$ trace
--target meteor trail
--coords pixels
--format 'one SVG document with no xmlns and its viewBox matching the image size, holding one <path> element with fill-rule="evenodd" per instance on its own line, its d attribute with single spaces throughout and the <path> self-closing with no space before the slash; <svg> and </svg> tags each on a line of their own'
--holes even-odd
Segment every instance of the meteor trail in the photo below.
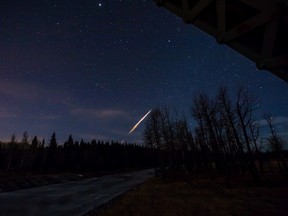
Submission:
<svg viewBox="0 0 288 216">
<path fill-rule="evenodd" d="M 149 115 L 152 110 L 152 108 L 148 113 L 141 118 L 129 132 L 129 134 L 133 132 L 142 121 Z"/>
</svg>

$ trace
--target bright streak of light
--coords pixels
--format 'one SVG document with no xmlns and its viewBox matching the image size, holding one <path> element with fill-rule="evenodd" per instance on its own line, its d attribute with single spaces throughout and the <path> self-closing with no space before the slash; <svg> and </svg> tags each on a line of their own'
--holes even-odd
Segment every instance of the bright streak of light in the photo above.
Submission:
<svg viewBox="0 0 288 216">
<path fill-rule="evenodd" d="M 152 110 L 152 108 L 148 113 L 141 118 L 129 132 L 129 134 L 133 132 L 144 119 L 149 115 Z"/>
</svg>

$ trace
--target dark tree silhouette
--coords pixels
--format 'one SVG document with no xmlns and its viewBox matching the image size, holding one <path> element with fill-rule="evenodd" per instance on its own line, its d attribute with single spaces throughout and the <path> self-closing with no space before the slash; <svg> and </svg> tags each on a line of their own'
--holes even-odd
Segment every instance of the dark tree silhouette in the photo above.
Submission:
<svg viewBox="0 0 288 216">
<path fill-rule="evenodd" d="M 38 139 L 37 136 L 34 136 L 34 137 L 31 143 L 31 150 L 34 151 L 38 149 L 39 148 L 39 144 L 40 144 Z"/>
<path fill-rule="evenodd" d="M 248 154 L 249 169 L 252 176 L 256 184 L 260 182 L 260 178 L 255 164 L 253 151 L 252 150 L 249 134 L 249 126 L 253 120 L 253 113 L 255 110 L 255 101 L 252 97 L 247 91 L 247 90 L 242 87 L 238 89 L 237 95 L 236 112 L 243 137 L 247 148 Z"/>
<path fill-rule="evenodd" d="M 255 120 L 254 115 L 256 111 L 256 100 L 250 95 L 246 89 L 240 87 L 236 92 L 236 97 L 232 98 L 225 87 L 221 87 L 219 90 L 215 99 L 209 97 L 203 91 L 194 96 L 191 110 L 192 116 L 195 121 L 193 132 L 192 134 L 192 129 L 188 127 L 187 120 L 179 117 L 178 113 L 174 113 L 166 107 L 162 108 L 155 108 L 147 119 L 145 129 L 143 134 L 146 145 L 158 151 L 161 170 L 168 166 L 169 168 L 174 169 L 184 168 L 192 172 L 209 172 L 213 180 L 216 174 L 224 176 L 228 184 L 232 175 L 245 175 L 248 171 L 256 184 L 260 184 L 261 180 L 258 169 L 264 174 L 264 167 L 263 162 L 266 157 L 271 157 L 271 154 L 264 154 L 261 150 L 262 141 L 259 144 L 259 125 Z M 277 147 L 277 142 L 275 138 L 273 142 Z M 256 166 L 256 160 L 260 166 Z M 280 144 L 278 149 L 282 149 Z M 281 157 L 281 152 L 278 156 Z"/>
<path fill-rule="evenodd" d="M 280 161 L 281 161 L 283 168 L 285 173 L 288 174 L 288 170 L 286 161 L 284 157 L 283 151 L 284 147 L 284 140 L 279 136 L 277 134 L 272 124 L 272 118 L 271 114 L 265 114 L 264 117 L 267 122 L 268 125 L 271 133 L 271 135 L 268 139 L 268 141 L 270 145 L 272 150 L 276 152 L 277 156 L 277 160 L 279 168 L 281 168 Z"/>
<path fill-rule="evenodd" d="M 13 154 L 16 148 L 16 136 L 14 133 L 11 137 L 11 141 L 8 144 L 7 148 L 8 158 L 6 168 L 6 172 L 9 172 L 11 168 L 13 160 Z"/>
<path fill-rule="evenodd" d="M 55 148 L 56 150 L 58 143 L 57 145 L 56 134 L 54 131 L 53 133 L 50 140 L 49 147 L 49 148 L 54 150 Z"/>
</svg>

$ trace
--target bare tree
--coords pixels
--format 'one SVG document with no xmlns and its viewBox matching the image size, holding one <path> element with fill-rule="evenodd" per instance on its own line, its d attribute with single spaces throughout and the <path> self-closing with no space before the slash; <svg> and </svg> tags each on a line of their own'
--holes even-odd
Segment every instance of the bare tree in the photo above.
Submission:
<svg viewBox="0 0 288 216">
<path fill-rule="evenodd" d="M 284 171 L 287 175 L 288 173 L 287 165 L 283 154 L 284 142 L 284 140 L 279 136 L 277 134 L 273 127 L 272 122 L 273 118 L 272 118 L 271 114 L 265 114 L 264 117 L 267 122 L 268 125 L 271 133 L 271 137 L 268 140 L 270 145 L 273 151 L 274 150 L 276 152 L 277 156 L 278 163 L 279 165 L 279 160 L 281 160 L 284 170 Z"/>
<path fill-rule="evenodd" d="M 224 169 L 225 164 L 223 158 L 223 154 L 221 153 L 219 136 L 218 138 L 217 134 L 217 130 L 216 127 L 219 127 L 218 123 L 216 119 L 216 114 L 217 110 L 216 108 L 216 104 L 213 100 L 209 99 L 207 95 L 203 93 L 199 93 L 194 99 L 193 102 L 192 115 L 197 118 L 196 119 L 199 123 L 203 125 L 206 131 L 206 133 L 208 137 L 208 143 L 212 153 L 212 155 L 211 153 L 212 159 L 216 166 L 216 168 L 221 174 L 221 172 L 225 172 L 225 167 Z"/>
<path fill-rule="evenodd" d="M 249 126 L 253 120 L 253 116 L 255 109 L 256 102 L 254 98 L 247 92 L 247 90 L 242 87 L 240 87 L 237 92 L 237 96 L 236 111 L 238 119 L 239 125 L 241 129 L 246 146 L 248 155 L 249 169 L 252 176 L 256 184 L 260 183 L 260 179 L 257 168 L 256 167 L 254 157 L 249 136 Z"/>
<path fill-rule="evenodd" d="M 160 171 L 163 178 L 164 178 L 165 174 L 165 158 L 164 156 L 165 146 L 163 142 L 163 138 L 161 132 L 161 126 L 162 122 L 161 111 L 158 107 L 152 111 L 147 120 L 145 125 L 144 136 L 144 140 L 147 146 L 154 148 L 158 151 L 159 155 L 160 165 Z M 155 168 L 155 175 L 156 173 L 156 166 Z"/>
<path fill-rule="evenodd" d="M 237 116 L 235 110 L 233 106 L 232 101 L 228 94 L 227 88 L 223 87 L 221 87 L 218 92 L 218 97 L 217 102 L 218 106 L 218 110 L 221 114 L 222 120 L 225 126 L 225 132 L 227 139 L 227 140 L 231 155 L 235 155 L 240 164 L 241 170 L 243 172 L 245 172 L 246 166 L 246 161 L 244 155 L 244 150 L 243 145 L 240 138 L 241 134 L 237 128 Z"/>
<path fill-rule="evenodd" d="M 249 125 L 250 132 L 252 141 L 253 141 L 255 151 L 257 160 L 258 160 L 260 170 L 262 174 L 264 173 L 263 162 L 261 149 L 262 145 L 262 142 L 258 143 L 259 133 L 259 123 L 257 122 L 251 122 Z"/>
</svg>

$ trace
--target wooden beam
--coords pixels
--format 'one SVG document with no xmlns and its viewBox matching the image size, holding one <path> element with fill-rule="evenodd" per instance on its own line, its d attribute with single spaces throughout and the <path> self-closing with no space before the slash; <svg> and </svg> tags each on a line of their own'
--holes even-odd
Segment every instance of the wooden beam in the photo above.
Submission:
<svg viewBox="0 0 288 216">
<path fill-rule="evenodd" d="M 250 48 L 236 41 L 230 41 L 227 45 L 235 50 L 245 56 L 251 60 L 255 62 L 260 59 L 259 53 L 256 52 Z"/>
<path fill-rule="evenodd" d="M 273 14 L 274 12 L 269 11 L 265 11 L 238 25 L 234 27 L 230 30 L 225 33 L 222 37 L 223 42 L 227 42 L 232 40 L 246 33 L 263 24 L 267 22 L 273 18 Z"/>
<path fill-rule="evenodd" d="M 247 5 L 249 5 L 249 6 L 259 10 L 259 11 L 263 11 L 269 9 L 270 7 L 270 9 L 274 7 L 275 7 L 275 5 L 279 3 L 280 0 L 238 0 L 241 2 Z"/>
<path fill-rule="evenodd" d="M 222 39 L 221 35 L 223 35 L 226 31 L 226 8 L 225 4 L 226 4 L 225 0 L 217 0 L 216 4 L 217 14 L 217 18 L 218 34 L 217 39 L 218 43 L 222 43 Z"/>
<path fill-rule="evenodd" d="M 287 66 L 288 64 L 288 54 L 286 54 L 279 57 L 276 57 L 263 60 L 256 65 L 261 69 L 268 69 L 276 67 Z"/>
<path fill-rule="evenodd" d="M 187 17 L 185 19 L 184 17 L 184 22 L 189 23 L 193 22 L 193 21 L 209 4 L 213 1 L 211 0 L 200 0 L 190 11 Z"/>
<path fill-rule="evenodd" d="M 213 27 L 212 26 L 207 24 L 207 23 L 202 21 L 198 19 L 197 19 L 193 22 L 193 26 L 194 25 L 207 33 L 215 37 L 217 36 L 217 29 Z"/>
<path fill-rule="evenodd" d="M 188 0 L 182 0 L 182 6 L 183 12 L 184 10 L 186 14 L 187 13 L 188 15 L 189 11 L 189 4 Z"/>
<path fill-rule="evenodd" d="M 268 70 L 270 71 L 275 75 L 279 77 L 277 78 L 279 78 L 287 82 L 288 82 L 288 74 L 287 70 L 288 72 L 287 68 L 286 70 L 282 68 L 272 68 Z"/>
<path fill-rule="evenodd" d="M 267 23 L 263 39 L 262 46 L 261 56 L 261 60 L 269 58 L 273 55 L 274 48 L 275 42 L 277 36 L 279 24 L 279 17 L 274 17 L 271 21 Z"/>
</svg>

